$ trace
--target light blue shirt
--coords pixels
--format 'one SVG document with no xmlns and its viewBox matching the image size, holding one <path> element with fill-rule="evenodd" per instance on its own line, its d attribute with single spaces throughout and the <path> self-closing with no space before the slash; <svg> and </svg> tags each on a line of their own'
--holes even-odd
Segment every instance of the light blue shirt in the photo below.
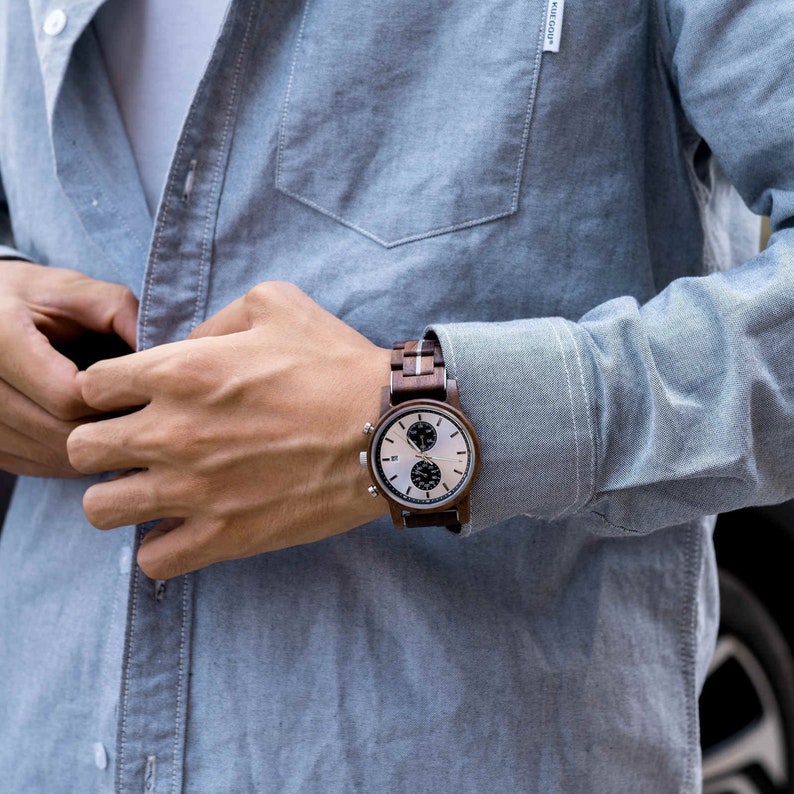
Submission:
<svg viewBox="0 0 794 794">
<path fill-rule="evenodd" d="M 183 338 L 193 326 L 263 279 L 292 280 L 333 313 L 384 347 L 434 328 L 482 444 L 482 471 L 472 496 L 473 519 L 459 539 L 437 528 L 397 532 L 386 519 L 322 542 L 211 567 L 158 585 L 131 564 L 143 527 L 97 533 L 80 512 L 86 481 L 20 480 L 0 541 L 0 779 L 10 792 L 422 792 L 691 793 L 700 788 L 697 701 L 718 626 L 710 513 L 794 496 L 794 125 L 794 4 L 731 0 L 567 0 L 557 52 L 544 52 L 547 0 L 404 0 L 390 4 L 331 0 L 235 0 L 185 120 L 153 223 L 91 23 L 99 0 L 0 2 L 0 166 L 8 207 L 2 252 L 128 284 L 141 298 L 140 347 Z M 742 203 L 772 218 L 772 243 L 757 256 L 757 222 Z"/>
</svg>

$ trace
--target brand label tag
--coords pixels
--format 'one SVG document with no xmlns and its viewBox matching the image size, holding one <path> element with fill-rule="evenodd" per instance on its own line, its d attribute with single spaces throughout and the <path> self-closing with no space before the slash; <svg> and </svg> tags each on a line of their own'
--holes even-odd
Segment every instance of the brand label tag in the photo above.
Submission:
<svg viewBox="0 0 794 794">
<path fill-rule="evenodd" d="M 564 0 L 548 0 L 547 12 L 544 33 L 544 39 L 543 52 L 558 52 L 560 47 L 562 23 L 563 19 Z"/>
</svg>

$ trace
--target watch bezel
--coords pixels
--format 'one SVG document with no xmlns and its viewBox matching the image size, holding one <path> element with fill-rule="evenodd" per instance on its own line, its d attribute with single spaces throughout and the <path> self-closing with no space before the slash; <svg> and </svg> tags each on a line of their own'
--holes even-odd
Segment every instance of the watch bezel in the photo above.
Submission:
<svg viewBox="0 0 794 794">
<path fill-rule="evenodd" d="M 476 431 L 469 420 L 461 410 L 447 402 L 429 399 L 417 399 L 403 402 L 389 408 L 379 419 L 370 438 L 367 455 L 367 466 L 371 479 L 384 497 L 405 511 L 424 514 L 440 512 L 460 503 L 467 497 L 479 472 L 480 462 L 480 446 Z M 402 499 L 393 492 L 377 471 L 374 462 L 377 458 L 376 450 L 379 442 L 386 430 L 403 414 L 413 413 L 422 409 L 443 414 L 458 424 L 466 434 L 471 451 L 471 464 L 460 488 L 447 498 L 429 505 Z"/>
</svg>

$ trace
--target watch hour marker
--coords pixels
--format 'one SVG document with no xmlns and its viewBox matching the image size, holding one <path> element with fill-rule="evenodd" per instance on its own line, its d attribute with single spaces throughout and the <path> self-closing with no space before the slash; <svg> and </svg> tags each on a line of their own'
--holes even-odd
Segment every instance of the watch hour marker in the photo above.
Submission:
<svg viewBox="0 0 794 794">
<path fill-rule="evenodd" d="M 385 440 L 391 443 L 395 443 L 394 440 L 388 437 L 385 437 Z"/>
<path fill-rule="evenodd" d="M 459 431 L 454 431 L 450 436 L 450 438 L 453 438 L 459 434 Z"/>
<path fill-rule="evenodd" d="M 453 469 L 454 473 L 461 475 L 463 474 L 463 472 L 456 469 Z"/>
<path fill-rule="evenodd" d="M 396 474 L 390 478 L 390 481 L 392 481 L 396 479 L 399 475 Z"/>
<path fill-rule="evenodd" d="M 404 430 L 405 430 L 405 427 L 402 422 L 398 420 L 398 423 L 400 427 Z"/>
<path fill-rule="evenodd" d="M 381 459 L 383 460 L 381 461 L 386 462 L 390 462 L 391 460 L 391 458 L 389 457 L 385 457 Z"/>
<path fill-rule="evenodd" d="M 422 415 L 420 414 L 418 414 L 418 420 L 421 421 L 422 421 Z"/>
<path fill-rule="evenodd" d="M 430 498 L 430 492 L 425 492 L 425 498 Z"/>
<path fill-rule="evenodd" d="M 412 486 L 409 486 L 406 491 L 406 495 L 409 495 L 412 489 Z"/>
<path fill-rule="evenodd" d="M 448 491 L 450 490 L 448 486 L 445 482 L 442 482 L 442 485 L 445 490 Z"/>
<path fill-rule="evenodd" d="M 464 451 L 459 451 L 454 454 L 463 455 L 467 454 L 466 453 L 466 450 L 462 450 Z"/>
<path fill-rule="evenodd" d="M 438 426 L 442 423 L 443 419 L 441 416 L 437 421 L 436 426 Z"/>
</svg>

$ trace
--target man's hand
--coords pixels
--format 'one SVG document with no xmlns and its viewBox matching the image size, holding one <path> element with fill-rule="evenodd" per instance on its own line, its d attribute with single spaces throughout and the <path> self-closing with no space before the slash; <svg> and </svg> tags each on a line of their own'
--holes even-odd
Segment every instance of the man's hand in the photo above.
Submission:
<svg viewBox="0 0 794 794">
<path fill-rule="evenodd" d="M 368 477 L 358 466 L 357 453 L 362 446 L 361 427 L 378 414 L 380 390 L 388 381 L 390 351 L 379 348 L 315 303 L 295 286 L 284 283 L 262 283 L 198 327 L 188 339 L 93 365 L 80 377 L 84 401 L 99 411 L 116 411 L 144 405 L 138 412 L 77 427 L 67 440 L 71 465 L 86 474 L 120 469 L 132 473 L 89 487 L 83 505 L 90 522 L 101 529 L 167 518 L 144 538 L 137 558 L 142 570 L 152 578 L 165 579 L 221 561 L 316 541 L 360 525 L 387 512 L 385 500 L 373 500 L 367 493 Z"/>
<path fill-rule="evenodd" d="M 46 267 L 16 260 L 0 261 L 0 468 L 16 474 L 55 477 L 75 477 L 79 475 L 69 463 L 66 451 L 66 439 L 82 418 L 96 413 L 84 403 L 77 381 L 78 367 L 54 348 L 53 344 L 73 342 L 86 331 L 118 335 L 134 348 L 136 331 L 137 301 L 126 287 L 96 280 L 70 270 Z"/>
</svg>

